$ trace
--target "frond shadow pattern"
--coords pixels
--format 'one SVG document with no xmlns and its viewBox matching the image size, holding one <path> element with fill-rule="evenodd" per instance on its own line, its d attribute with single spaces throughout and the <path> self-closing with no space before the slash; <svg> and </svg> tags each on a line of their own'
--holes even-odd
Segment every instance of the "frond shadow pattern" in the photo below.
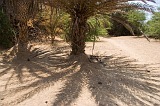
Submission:
<svg viewBox="0 0 160 106">
<path fill-rule="evenodd" d="M 34 58 L 29 61 L 22 62 L 20 61 L 14 61 L 10 63 L 1 62 L 0 81 L 1 79 L 0 89 L 0 93 L 1 99 L 11 100 L 6 103 L 1 100 L 2 106 L 9 105 L 15 105 L 33 97 L 35 95 L 42 91 L 46 88 L 54 85 L 58 81 L 65 81 L 64 86 L 60 88 L 58 93 L 55 95 L 56 100 L 52 101 L 52 106 L 71 106 L 80 97 L 83 88 L 87 86 L 90 92 L 91 96 L 94 100 L 96 105 L 103 106 L 109 105 L 110 106 L 117 106 L 117 105 L 121 106 L 125 105 L 134 106 L 148 106 L 152 105 L 156 106 L 160 105 L 160 72 L 151 69 L 147 69 L 148 66 L 146 65 L 135 64 L 135 60 L 130 60 L 126 57 L 104 56 L 102 62 L 92 63 L 88 61 L 88 57 L 86 55 L 78 56 L 68 56 L 68 54 L 64 52 L 56 50 L 46 52 L 46 51 L 40 50 L 38 51 L 41 52 L 41 55 L 38 55 Z M 44 54 L 42 52 L 46 53 Z"/>
</svg>

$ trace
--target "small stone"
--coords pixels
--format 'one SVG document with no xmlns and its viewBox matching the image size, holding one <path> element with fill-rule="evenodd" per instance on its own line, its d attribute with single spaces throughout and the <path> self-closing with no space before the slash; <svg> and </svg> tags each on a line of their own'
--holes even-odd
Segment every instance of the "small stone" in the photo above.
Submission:
<svg viewBox="0 0 160 106">
<path fill-rule="evenodd" d="M 48 102 L 49 101 L 45 101 L 46 105 Z"/>
<path fill-rule="evenodd" d="M 150 72 L 148 69 L 147 72 Z"/>
<path fill-rule="evenodd" d="M 1 98 L 1 100 L 4 100 L 4 98 Z"/>
<path fill-rule="evenodd" d="M 29 57 L 27 60 L 28 61 L 30 61 Z"/>
<path fill-rule="evenodd" d="M 101 85 L 102 83 L 103 82 L 99 82 L 97 83 Z"/>
</svg>

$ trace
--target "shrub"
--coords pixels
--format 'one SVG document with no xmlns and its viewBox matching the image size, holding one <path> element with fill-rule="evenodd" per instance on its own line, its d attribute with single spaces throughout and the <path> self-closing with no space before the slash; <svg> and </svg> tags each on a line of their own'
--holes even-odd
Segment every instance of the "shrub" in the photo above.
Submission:
<svg viewBox="0 0 160 106">
<path fill-rule="evenodd" d="M 151 20 L 146 23 L 146 29 L 145 33 L 148 34 L 149 37 L 154 37 L 152 38 L 160 39 L 160 27 L 159 29 L 160 25 L 160 13 L 158 12 L 154 14 Z"/>
<path fill-rule="evenodd" d="M 103 16 L 105 17 L 99 16 L 98 19 L 95 17 L 90 18 L 88 21 L 88 29 L 87 34 L 86 41 L 96 41 L 99 37 L 100 36 L 107 36 L 108 34 L 107 28 L 108 30 L 110 27 L 110 23 L 107 18 L 108 17 Z"/>
<path fill-rule="evenodd" d="M 9 20 L 5 14 L 4 13 L 2 9 L 0 9 L 0 45 L 6 48 L 8 48 L 14 45 L 14 38 L 13 40 L 14 36 L 14 32 L 10 24 Z"/>
</svg>

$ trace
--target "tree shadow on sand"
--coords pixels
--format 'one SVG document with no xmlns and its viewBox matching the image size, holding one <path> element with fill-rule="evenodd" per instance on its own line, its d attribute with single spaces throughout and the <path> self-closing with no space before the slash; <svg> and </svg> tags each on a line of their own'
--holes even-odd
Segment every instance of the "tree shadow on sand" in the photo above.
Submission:
<svg viewBox="0 0 160 106">
<path fill-rule="evenodd" d="M 40 49 L 38 50 L 33 50 L 32 54 L 39 52 L 40 54 L 28 61 L 20 61 L 16 60 L 10 63 L 1 62 L 0 79 L 1 80 L 0 87 L 0 100 L 2 106 L 16 105 L 22 102 L 31 98 L 42 91 L 51 86 L 53 86 L 59 81 L 64 81 L 64 86 L 60 87 L 58 92 L 55 96 L 55 100 L 51 101 L 51 105 L 56 106 L 60 106 L 81 105 L 85 106 L 89 105 L 88 101 L 92 98 L 95 105 L 104 106 L 108 105 L 113 106 L 122 106 L 126 105 L 133 106 L 149 106 L 153 105 L 156 106 L 160 105 L 160 72 L 147 69 L 147 65 L 135 64 L 135 60 L 130 60 L 125 57 L 105 56 L 101 57 L 101 61 L 93 62 L 88 60 L 88 58 L 86 55 L 76 56 L 68 56 L 68 51 L 61 52 L 63 51 L 61 49 L 49 51 L 45 51 Z M 78 99 L 82 97 L 84 87 L 88 89 L 90 96 L 83 104 L 84 101 L 78 102 Z"/>
</svg>

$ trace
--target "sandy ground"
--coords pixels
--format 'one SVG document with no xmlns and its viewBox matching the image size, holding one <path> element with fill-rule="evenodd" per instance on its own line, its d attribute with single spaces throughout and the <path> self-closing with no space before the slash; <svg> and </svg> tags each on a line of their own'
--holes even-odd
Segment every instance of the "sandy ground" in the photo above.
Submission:
<svg viewBox="0 0 160 106">
<path fill-rule="evenodd" d="M 96 43 L 93 54 L 99 57 L 98 58 L 88 61 L 88 58 L 84 56 L 76 57 L 68 57 L 70 50 L 69 46 L 62 41 L 58 41 L 58 43 L 53 46 L 42 44 L 37 45 L 31 48 L 31 54 L 30 61 L 23 61 L 15 59 L 13 62 L 9 62 L 3 61 L 3 55 L 0 56 L 0 106 L 160 106 L 160 42 L 153 40 L 150 42 L 143 38 L 131 37 L 116 37 L 114 38 L 100 38 L 100 41 Z M 87 42 L 86 53 L 91 56 L 92 53 L 92 47 L 93 43 Z M 34 55 L 38 53 L 38 57 Z"/>
<path fill-rule="evenodd" d="M 160 41 L 158 40 L 150 39 L 150 42 L 145 39 L 144 37 L 128 36 L 121 36 L 123 37 L 118 37 L 104 38 L 100 38 L 100 42 L 97 42 L 95 45 L 94 54 L 108 55 L 121 56 L 126 56 L 131 59 L 135 59 L 137 63 L 144 64 L 149 64 L 151 67 L 151 64 L 154 68 L 156 65 L 159 69 L 160 67 Z M 94 44 L 90 44 L 89 42 L 88 46 L 92 46 Z M 91 51 L 87 51 L 88 54 L 93 52 L 91 52 Z M 90 48 L 89 50 L 91 50 Z"/>
</svg>

